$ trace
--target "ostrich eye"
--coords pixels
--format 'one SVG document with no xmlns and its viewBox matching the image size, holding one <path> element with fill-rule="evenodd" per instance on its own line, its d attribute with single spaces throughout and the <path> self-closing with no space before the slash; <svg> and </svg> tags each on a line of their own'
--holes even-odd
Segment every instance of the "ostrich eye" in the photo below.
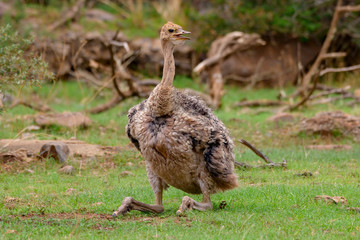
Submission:
<svg viewBox="0 0 360 240">
<path fill-rule="evenodd" d="M 170 29 L 168 30 L 170 33 L 174 32 L 174 29 Z"/>
</svg>

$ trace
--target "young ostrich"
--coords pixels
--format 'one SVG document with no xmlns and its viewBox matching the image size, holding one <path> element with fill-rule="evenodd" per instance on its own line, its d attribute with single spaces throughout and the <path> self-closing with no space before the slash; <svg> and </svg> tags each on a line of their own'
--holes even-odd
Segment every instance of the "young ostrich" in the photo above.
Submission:
<svg viewBox="0 0 360 240">
<path fill-rule="evenodd" d="M 147 211 L 158 213 L 165 211 L 162 203 L 163 191 L 170 185 L 190 194 L 203 194 L 203 202 L 198 202 L 187 196 L 183 198 L 177 214 L 181 214 L 187 210 L 197 209 L 202 211 L 213 208 L 209 195 L 217 192 L 232 189 L 238 186 L 237 177 L 234 171 L 234 162 L 233 143 L 225 126 L 212 112 L 205 104 L 194 96 L 178 91 L 172 86 L 175 73 L 175 65 L 173 53 L 175 46 L 183 44 L 188 38 L 181 35 L 191 33 L 183 30 L 181 26 L 168 22 L 162 27 L 160 36 L 164 58 L 163 76 L 161 81 L 153 91 L 148 99 L 130 109 L 128 116 L 129 120 L 126 130 L 128 137 L 145 158 L 147 175 L 156 198 L 155 205 L 142 203 L 130 197 L 126 197 L 119 208 L 113 213 L 114 217 L 132 210 Z"/>
</svg>

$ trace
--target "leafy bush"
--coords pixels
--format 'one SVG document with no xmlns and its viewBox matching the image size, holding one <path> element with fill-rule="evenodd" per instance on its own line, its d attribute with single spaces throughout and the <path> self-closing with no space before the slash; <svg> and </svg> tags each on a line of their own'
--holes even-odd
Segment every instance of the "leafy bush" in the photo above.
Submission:
<svg viewBox="0 0 360 240">
<path fill-rule="evenodd" d="M 264 36 L 282 35 L 292 37 L 298 37 L 304 40 L 311 38 L 322 40 L 327 33 L 334 10 L 336 4 L 336 0 L 310 1 L 288 0 L 211 0 L 201 9 L 188 6 L 187 13 L 192 26 L 196 27 L 195 33 L 198 33 L 197 50 L 205 50 L 209 45 L 217 36 L 226 34 L 231 31 L 256 32 Z M 358 13 L 348 13 L 346 17 L 342 18 L 338 26 L 338 32 L 347 32 L 360 33 L 360 29 L 355 27 L 358 22 Z M 345 4 L 354 5 L 351 0 Z"/>
<path fill-rule="evenodd" d="M 20 86 L 29 85 L 38 85 L 44 79 L 53 79 L 54 77 L 53 73 L 49 72 L 47 63 L 42 60 L 41 56 L 37 56 L 33 51 L 27 51 L 31 46 L 33 41 L 33 37 L 22 38 L 10 25 L 0 26 L 0 90 L 9 88 L 12 85 L 22 85 Z"/>
</svg>

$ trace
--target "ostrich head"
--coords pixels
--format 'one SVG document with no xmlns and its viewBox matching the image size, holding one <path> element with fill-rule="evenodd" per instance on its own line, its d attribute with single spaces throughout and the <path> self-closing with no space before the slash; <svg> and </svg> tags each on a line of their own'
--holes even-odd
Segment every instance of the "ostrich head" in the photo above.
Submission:
<svg viewBox="0 0 360 240">
<path fill-rule="evenodd" d="M 183 30 L 181 26 L 178 25 L 171 22 L 167 22 L 161 29 L 160 36 L 161 41 L 169 41 L 173 44 L 175 45 L 179 45 L 183 43 L 187 40 L 190 40 L 190 38 L 181 35 L 187 34 L 191 33 L 190 32 Z"/>
</svg>

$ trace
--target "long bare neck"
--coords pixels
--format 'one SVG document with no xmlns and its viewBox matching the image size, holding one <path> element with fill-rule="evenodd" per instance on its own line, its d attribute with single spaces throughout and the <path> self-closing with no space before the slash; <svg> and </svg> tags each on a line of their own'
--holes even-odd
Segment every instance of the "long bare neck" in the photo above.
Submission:
<svg viewBox="0 0 360 240">
<path fill-rule="evenodd" d="M 162 49 L 164 57 L 164 61 L 163 74 L 161 84 L 163 86 L 168 86 L 168 87 L 172 86 L 174 77 L 175 75 L 175 64 L 173 52 L 174 50 L 174 45 L 168 41 L 163 41 L 162 39 Z"/>
<path fill-rule="evenodd" d="M 174 102 L 174 91 L 173 82 L 175 74 L 175 63 L 173 54 L 174 46 L 171 42 L 162 40 L 161 45 L 162 43 L 162 49 L 164 57 L 164 63 L 162 80 L 161 81 L 151 94 L 148 100 L 148 105 L 151 111 L 154 116 L 161 116 L 169 114 L 173 110 Z"/>
</svg>

